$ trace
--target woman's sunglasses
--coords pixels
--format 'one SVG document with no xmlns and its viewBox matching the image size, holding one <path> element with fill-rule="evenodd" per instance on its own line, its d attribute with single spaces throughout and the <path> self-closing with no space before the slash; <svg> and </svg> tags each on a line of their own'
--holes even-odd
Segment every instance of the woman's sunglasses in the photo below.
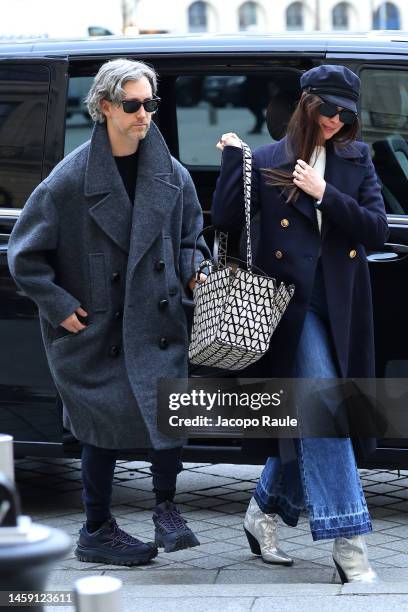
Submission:
<svg viewBox="0 0 408 612">
<path fill-rule="evenodd" d="M 150 99 L 142 101 L 136 100 L 124 100 L 121 102 L 123 109 L 125 113 L 133 113 L 138 112 L 142 105 L 145 111 L 151 113 L 157 111 L 160 101 L 160 97 L 155 97 Z"/>
<path fill-rule="evenodd" d="M 344 124 L 352 124 L 355 120 L 358 114 L 350 110 L 344 109 L 338 111 L 336 105 L 327 102 L 323 102 L 318 109 L 319 114 L 323 116 L 331 118 L 338 114 L 340 121 Z"/>
</svg>

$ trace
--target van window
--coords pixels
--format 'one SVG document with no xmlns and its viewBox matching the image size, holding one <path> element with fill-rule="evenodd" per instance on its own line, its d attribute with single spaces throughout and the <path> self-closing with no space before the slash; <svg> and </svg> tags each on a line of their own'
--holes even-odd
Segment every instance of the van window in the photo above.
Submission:
<svg viewBox="0 0 408 612">
<path fill-rule="evenodd" d="M 43 154 L 49 87 L 49 69 L 45 66 L 11 64 L 4 62 L 0 69 L 0 208 L 22 208 L 32 192 L 42 179 L 42 172 Z"/>
<path fill-rule="evenodd" d="M 265 74 L 249 75 L 180 76 L 176 81 L 177 116 L 180 160 L 188 166 L 216 166 L 220 164 L 221 153 L 214 147 L 222 134 L 228 132 L 235 132 L 252 148 L 278 140 L 284 135 L 290 117 L 300 96 L 299 81 L 300 71 L 281 68 Z"/>
<path fill-rule="evenodd" d="M 368 143 L 372 149 L 373 161 L 382 186 L 387 212 L 395 214 L 408 214 L 408 71 L 388 68 L 368 68 L 361 71 L 362 89 L 362 132 L 364 141 Z"/>
<path fill-rule="evenodd" d="M 65 145 L 64 154 L 66 155 L 85 142 L 89 139 L 94 125 L 84 102 L 86 96 L 91 87 L 93 81 L 93 77 L 89 76 L 83 77 L 71 77 L 69 81 L 66 118 Z"/>
</svg>

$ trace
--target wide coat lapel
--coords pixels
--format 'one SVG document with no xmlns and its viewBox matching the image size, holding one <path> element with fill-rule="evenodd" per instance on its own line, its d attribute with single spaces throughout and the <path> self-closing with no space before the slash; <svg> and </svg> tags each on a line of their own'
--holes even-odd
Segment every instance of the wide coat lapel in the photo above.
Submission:
<svg viewBox="0 0 408 612">
<path fill-rule="evenodd" d="M 132 206 L 113 157 L 105 124 L 95 124 L 90 143 L 85 179 L 85 196 L 97 201 L 89 207 L 89 213 L 100 228 L 114 243 L 127 253 L 129 249 L 132 217 Z"/>
<path fill-rule="evenodd" d="M 290 159 L 290 154 L 287 145 L 287 138 L 285 137 L 276 144 L 273 162 L 273 168 L 291 173 L 292 173 L 295 165 L 295 160 Z M 317 222 L 316 211 L 313 200 L 310 196 L 303 192 L 300 192 L 298 199 L 290 204 L 294 208 L 309 219 L 312 224 L 318 229 Z M 285 198 L 285 196 L 282 192 L 282 197 Z"/>
<path fill-rule="evenodd" d="M 163 228 L 163 226 L 180 194 L 180 188 L 171 183 L 173 172 L 173 165 L 170 153 L 165 142 L 156 125 L 152 123 L 146 138 L 140 142 L 138 169 L 131 235 L 131 243 L 128 268 L 131 273 Z"/>
<path fill-rule="evenodd" d="M 365 166 L 360 163 L 362 155 L 358 148 L 353 143 L 343 146 L 335 146 L 329 140 L 326 145 L 326 155 L 325 180 L 341 191 L 345 190 L 345 176 L 351 183 L 358 184 L 366 170 Z M 285 171 L 292 172 L 295 165 L 295 160 L 290 159 L 290 153 L 287 146 L 287 137 L 278 142 L 275 149 L 272 167 Z M 290 205 L 308 218 L 317 229 L 317 220 L 316 211 L 313 198 L 302 191 L 297 200 Z M 324 236 L 328 227 L 323 214 L 322 223 L 322 236 Z"/>
<path fill-rule="evenodd" d="M 343 146 L 335 146 L 329 140 L 326 145 L 326 154 L 325 181 L 338 189 L 339 191 L 347 193 L 347 183 L 354 185 L 359 185 L 366 171 L 365 165 L 361 164 L 362 153 L 359 150 L 353 143 Z M 324 238 L 330 226 L 327 219 L 323 213 L 322 220 L 322 239 Z"/>
<path fill-rule="evenodd" d="M 352 144 L 342 146 L 335 146 L 329 140 L 326 145 L 326 157 L 325 180 L 341 191 L 345 188 L 345 176 L 352 174 L 353 181 L 360 178 L 366 171 L 366 166 L 360 163 L 362 158 L 362 154 L 358 148 Z"/>
</svg>

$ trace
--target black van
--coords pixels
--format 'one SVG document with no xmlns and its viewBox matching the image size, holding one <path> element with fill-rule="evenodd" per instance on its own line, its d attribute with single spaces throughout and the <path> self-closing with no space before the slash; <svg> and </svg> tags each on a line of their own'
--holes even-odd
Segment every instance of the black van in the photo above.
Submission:
<svg viewBox="0 0 408 612">
<path fill-rule="evenodd" d="M 14 435 L 16 454 L 63 456 L 80 452 L 78 445 L 62 427 L 60 402 L 50 376 L 42 344 L 36 307 L 14 284 L 7 267 L 7 248 L 8 238 L 21 209 L 34 188 L 68 152 L 88 139 L 92 128 L 83 99 L 99 66 L 109 58 L 124 57 L 141 59 L 153 65 L 160 75 L 161 110 L 155 117 L 171 151 L 191 172 L 208 222 L 210 202 L 221 159 L 214 145 L 222 132 L 236 131 L 253 147 L 281 138 L 292 110 L 299 96 L 299 76 L 303 71 L 323 63 L 348 65 L 363 80 L 360 113 L 362 127 L 361 138 L 370 145 L 375 166 L 382 185 L 391 234 L 390 243 L 401 246 L 384 248 L 384 252 L 370 255 L 375 313 L 377 377 L 408 377 L 408 256 L 408 35 L 397 32 L 362 36 L 324 35 L 269 36 L 254 35 L 116 38 L 110 37 L 79 41 L 43 41 L 0 44 L 0 431 Z M 186 451 L 186 459 L 239 463 L 249 461 L 238 439 L 191 440 Z M 408 440 L 378 440 L 378 448 L 367 467 L 408 467 Z"/>
</svg>

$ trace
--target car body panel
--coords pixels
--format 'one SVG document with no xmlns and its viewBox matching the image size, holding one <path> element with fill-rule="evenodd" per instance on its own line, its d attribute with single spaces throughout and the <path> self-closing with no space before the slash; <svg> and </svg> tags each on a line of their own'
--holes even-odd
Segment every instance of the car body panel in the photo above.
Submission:
<svg viewBox="0 0 408 612">
<path fill-rule="evenodd" d="M 277 70 L 296 73 L 322 63 L 342 63 L 359 73 L 368 67 L 402 68 L 408 74 L 408 35 L 401 33 L 348 35 L 332 33 L 311 35 L 248 35 L 145 36 L 132 39 L 113 37 L 65 41 L 0 42 L 0 72 L 12 64 L 45 65 L 50 74 L 46 116 L 46 127 L 42 148 L 40 182 L 63 157 L 67 131 L 82 130 L 84 139 L 91 129 L 82 100 L 83 87 L 73 86 L 68 94 L 68 74 L 71 82 L 80 75 L 92 75 L 104 60 L 123 56 L 142 59 L 153 64 L 160 74 L 160 95 L 163 101 L 157 120 L 172 153 L 187 166 L 193 177 L 208 224 L 211 197 L 218 171 L 217 164 L 184 162 L 183 134 L 178 120 L 203 104 L 208 104 L 209 120 L 217 118 L 218 108 L 212 108 L 208 92 L 219 102 L 219 112 L 240 112 L 240 99 L 248 75 L 262 75 L 271 79 Z M 41 340 L 36 306 L 14 285 L 7 268 L 7 238 L 20 211 L 4 201 L 0 211 L 0 329 L 3 349 L 0 353 L 0 428 L 16 437 L 16 454 L 57 455 L 79 456 L 79 445 L 68 432 L 62 432 L 61 404 L 49 373 Z M 398 257 L 394 261 L 369 263 L 373 286 L 377 353 L 377 376 L 390 376 L 400 361 L 408 365 L 408 341 L 404 327 L 408 301 L 407 290 L 408 258 Z M 228 439 L 191 440 L 186 448 L 185 459 L 241 463 L 253 460 L 241 450 L 241 440 L 237 437 Z M 381 440 L 369 466 L 408 467 L 408 440 Z M 408 245 L 408 216 L 389 214 L 390 242 Z M 213 89 L 206 87 L 206 77 L 213 80 Z M 230 83 L 228 92 L 222 91 L 222 82 Z M 184 88 L 177 93 L 177 77 Z M 143 451 L 135 451 L 133 457 L 143 457 Z M 202 98 L 207 90 L 207 100 Z"/>
</svg>

